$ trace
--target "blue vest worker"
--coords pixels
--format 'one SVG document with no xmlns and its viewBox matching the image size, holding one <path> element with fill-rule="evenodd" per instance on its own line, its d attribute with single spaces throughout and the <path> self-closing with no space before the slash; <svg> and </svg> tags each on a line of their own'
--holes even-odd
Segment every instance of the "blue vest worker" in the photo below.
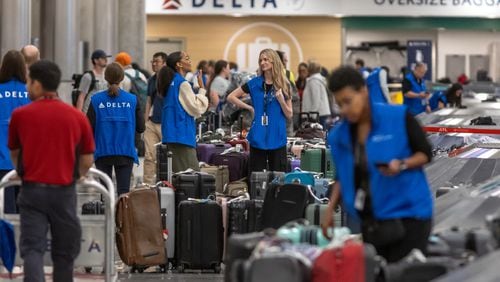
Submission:
<svg viewBox="0 0 500 282">
<path fill-rule="evenodd" d="M 381 87 L 380 76 L 380 74 L 381 68 L 377 68 L 373 71 L 372 71 L 366 80 L 367 85 L 369 93 L 369 95 L 371 103 L 388 103 L 388 102 L 385 96 Z"/>
<path fill-rule="evenodd" d="M 425 112 L 426 104 L 424 100 L 419 98 L 410 98 L 404 97 L 404 105 L 408 106 L 408 111 L 413 115 L 417 115 L 423 112 Z M 405 78 L 411 83 L 411 91 L 418 94 L 418 93 L 425 92 L 426 90 L 425 82 L 422 78 L 420 82 L 418 82 L 414 74 L 412 72 L 408 74 L 407 74 Z"/>
<path fill-rule="evenodd" d="M 439 105 L 441 102 L 445 108 L 447 104 L 448 103 L 446 95 L 447 94 L 443 91 L 438 91 L 433 93 L 429 100 L 429 105 L 432 111 L 440 110 Z"/>
</svg>

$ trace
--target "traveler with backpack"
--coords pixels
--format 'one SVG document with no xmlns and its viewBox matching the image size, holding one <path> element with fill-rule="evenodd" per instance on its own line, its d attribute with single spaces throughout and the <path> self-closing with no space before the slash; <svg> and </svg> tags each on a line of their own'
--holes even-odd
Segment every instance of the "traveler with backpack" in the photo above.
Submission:
<svg viewBox="0 0 500 282">
<path fill-rule="evenodd" d="M 287 119 L 291 118 L 293 113 L 290 92 L 290 84 L 287 77 L 285 76 L 284 67 L 276 51 L 269 49 L 265 49 L 260 52 L 259 56 L 260 76 L 254 78 L 235 90 L 227 97 L 227 101 L 241 108 L 250 111 L 253 115 L 253 119 L 252 126 L 247 136 L 250 145 L 249 168 L 249 172 L 260 171 L 265 169 L 271 171 L 286 171 L 287 163 L 287 154 L 286 150 L 287 138 Z M 239 99 L 248 93 L 251 97 L 253 106 L 247 104 Z"/>
<path fill-rule="evenodd" d="M 149 184 L 154 184 L 155 179 L 154 179 L 156 167 L 155 166 L 156 159 L 155 144 L 159 143 L 162 139 L 161 130 L 161 122 L 163 107 L 163 95 L 158 95 L 157 86 L 157 79 L 159 70 L 166 65 L 167 55 L 163 52 L 154 53 L 151 63 L 154 74 L 148 81 L 148 96 L 147 98 L 144 116 L 146 123 L 144 135 L 145 154 L 143 176 L 143 182 Z"/>
<path fill-rule="evenodd" d="M 400 261 L 414 249 L 418 249 L 425 253 L 432 225 L 433 199 L 423 166 L 432 160 L 432 150 L 421 127 L 405 106 L 371 103 L 366 83 L 359 71 L 351 67 L 341 67 L 333 71 L 329 79 L 329 90 L 334 94 L 344 118 L 329 134 L 328 139 L 337 172 L 337 178 L 332 191 L 331 201 L 324 215 L 323 230 L 326 235 L 327 227 L 333 226 L 334 209 L 341 197 L 342 207 L 348 216 L 348 227 L 351 220 L 361 222 L 361 232 L 364 241 L 375 246 L 377 253 L 390 262 Z"/>
<path fill-rule="evenodd" d="M 77 94 L 76 108 L 86 113 L 88 109 L 90 103 L 90 99 L 95 93 L 103 90 L 107 88 L 107 83 L 104 78 L 104 70 L 108 63 L 108 58 L 112 56 L 107 54 L 102 50 L 98 49 L 92 53 L 91 58 L 93 69 L 85 72 L 78 81 L 75 81 L 75 86 L 78 90 Z"/>
<path fill-rule="evenodd" d="M 167 65 L 160 70 L 158 74 L 158 93 L 164 97 L 162 123 L 162 143 L 167 144 L 168 150 L 172 152 L 173 156 L 172 161 L 172 171 L 175 172 L 183 171 L 189 168 L 199 171 L 199 165 L 196 152 L 196 127 L 195 119 L 205 113 L 208 107 L 208 100 L 206 96 L 206 92 L 202 78 L 204 72 L 200 71 L 198 73 L 199 94 L 195 94 L 192 89 L 191 84 L 184 78 L 186 74 L 191 71 L 191 61 L 188 54 L 184 52 L 174 52 L 167 57 Z"/>
<path fill-rule="evenodd" d="M 138 164 L 138 156 L 134 146 L 134 139 L 135 133 L 140 133 L 144 132 L 144 124 L 143 115 L 139 107 L 138 98 L 134 95 L 123 90 L 119 86 L 122 81 L 124 76 L 124 72 L 121 66 L 115 62 L 106 67 L 105 78 L 109 85 L 108 90 L 102 91 L 95 94 L 91 99 L 91 103 L 87 115 L 93 130 L 96 142 L 95 161 L 96 167 L 111 177 L 113 168 L 115 171 L 118 195 L 129 192 L 132 171 L 134 163 Z"/>
<path fill-rule="evenodd" d="M 29 103 L 28 93 L 26 87 L 26 67 L 24 59 L 20 51 L 10 50 L 4 55 L 0 69 L 0 179 L 15 167 L 12 163 L 7 145 L 8 133 L 8 126 L 13 111 L 17 108 Z M 7 187 L 4 193 L 4 211 L 7 213 L 16 213 L 16 199 L 19 192 L 19 187 Z"/>
</svg>

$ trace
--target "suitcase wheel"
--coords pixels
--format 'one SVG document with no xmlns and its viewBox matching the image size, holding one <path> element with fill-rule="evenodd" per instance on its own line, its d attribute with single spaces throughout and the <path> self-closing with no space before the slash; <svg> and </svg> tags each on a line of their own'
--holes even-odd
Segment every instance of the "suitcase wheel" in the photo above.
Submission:
<svg viewBox="0 0 500 282">
<path fill-rule="evenodd" d="M 92 271 L 92 267 L 84 267 L 85 273 L 90 274 Z"/>
<path fill-rule="evenodd" d="M 160 272 L 163 273 L 167 273 L 168 269 L 168 265 L 160 265 L 159 268 Z"/>
<path fill-rule="evenodd" d="M 137 271 L 139 273 L 143 273 L 145 269 L 145 267 L 141 266 L 132 266 L 131 271 L 129 272 L 134 273 Z"/>
<path fill-rule="evenodd" d="M 185 272 L 185 268 L 184 264 L 179 264 L 181 265 L 178 265 L 177 269 L 179 273 L 183 273 Z"/>
<path fill-rule="evenodd" d="M 221 273 L 221 266 L 219 265 L 215 265 L 214 268 L 214 272 L 217 274 Z"/>
</svg>

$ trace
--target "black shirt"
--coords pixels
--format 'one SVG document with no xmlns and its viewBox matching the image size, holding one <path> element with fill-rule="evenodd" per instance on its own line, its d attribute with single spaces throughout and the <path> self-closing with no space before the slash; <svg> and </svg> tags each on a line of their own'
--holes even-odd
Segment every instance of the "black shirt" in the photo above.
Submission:
<svg viewBox="0 0 500 282">
<path fill-rule="evenodd" d="M 412 85 L 410 81 L 405 77 L 402 82 L 402 93 L 405 94 L 412 90 Z M 422 79 L 416 79 L 418 83 L 421 83 L 422 81 Z M 411 74 L 411 75 L 415 76 L 412 74 Z"/>
<path fill-rule="evenodd" d="M 250 93 L 250 89 L 248 85 L 248 83 L 246 83 L 241 86 L 241 87 L 244 92 L 248 94 Z M 266 84 L 266 87 L 265 87 L 267 91 L 267 93 L 269 93 L 273 86 L 273 84 Z"/>
<path fill-rule="evenodd" d="M 354 156 L 354 168 L 355 190 L 363 189 L 366 193 L 364 208 L 363 210 L 359 211 L 362 218 L 373 218 L 373 213 L 369 185 L 369 173 L 367 163 L 365 146 L 358 143 L 357 140 L 357 126 L 353 125 L 351 128 L 351 137 Z M 408 140 L 412 153 L 421 152 L 427 156 L 430 162 L 432 159 L 432 148 L 427 139 L 425 134 L 417 120 L 408 112 L 406 115 L 406 132 Z"/>
</svg>

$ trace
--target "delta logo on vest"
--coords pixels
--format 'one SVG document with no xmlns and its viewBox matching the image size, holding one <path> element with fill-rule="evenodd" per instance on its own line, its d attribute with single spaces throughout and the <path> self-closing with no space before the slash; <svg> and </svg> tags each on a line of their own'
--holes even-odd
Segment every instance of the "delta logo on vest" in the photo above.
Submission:
<svg viewBox="0 0 500 282">
<path fill-rule="evenodd" d="M 20 98 L 25 99 L 23 98 L 28 98 L 28 92 L 26 91 L 5 91 L 4 93 L 0 92 L 0 99 L 5 98 Z"/>
<path fill-rule="evenodd" d="M 99 109 L 112 108 L 131 108 L 131 104 L 128 102 L 107 102 L 105 103 L 101 102 L 98 107 Z"/>
</svg>

